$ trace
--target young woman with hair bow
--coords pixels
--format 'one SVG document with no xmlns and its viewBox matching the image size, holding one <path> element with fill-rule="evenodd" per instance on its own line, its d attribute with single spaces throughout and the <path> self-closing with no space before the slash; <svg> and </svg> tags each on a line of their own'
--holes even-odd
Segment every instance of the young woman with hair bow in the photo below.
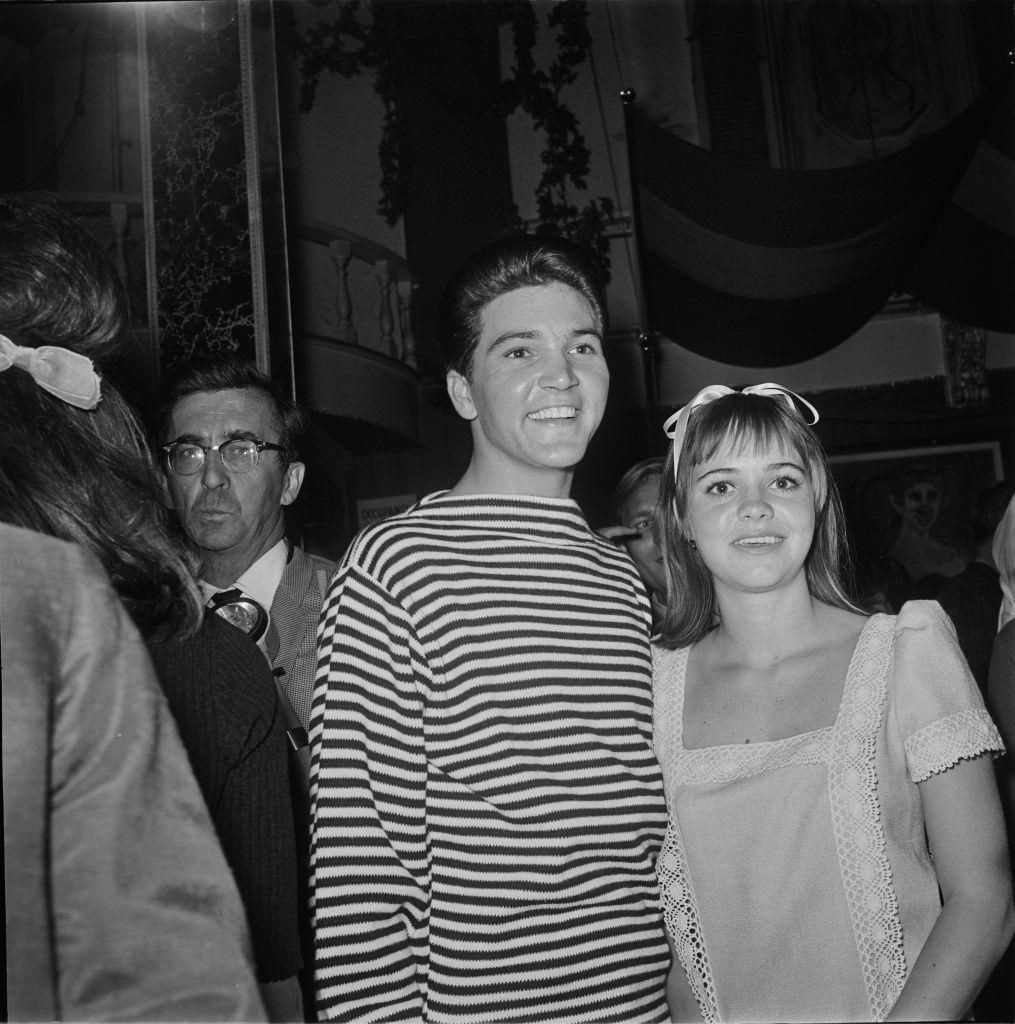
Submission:
<svg viewBox="0 0 1015 1024">
<path fill-rule="evenodd" d="M 666 613 L 654 652 L 654 732 L 671 820 L 658 864 L 664 918 L 675 955 L 668 993 L 674 1020 L 809 1021 L 959 1019 L 968 1009 L 1013 932 L 1013 909 L 1004 827 L 990 758 L 1004 747 L 963 659 L 948 619 L 935 602 L 909 602 L 897 616 L 862 614 L 850 601 L 840 580 L 845 535 L 842 511 L 822 446 L 812 428 L 818 413 L 809 403 L 778 385 L 762 384 L 736 392 L 721 386 L 706 388 L 665 424 L 673 443 L 663 478 L 658 519 L 669 588 Z"/>
</svg>

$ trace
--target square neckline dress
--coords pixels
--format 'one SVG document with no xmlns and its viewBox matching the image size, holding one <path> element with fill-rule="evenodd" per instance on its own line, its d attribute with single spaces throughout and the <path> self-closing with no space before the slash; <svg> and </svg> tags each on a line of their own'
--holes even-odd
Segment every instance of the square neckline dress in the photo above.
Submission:
<svg viewBox="0 0 1015 1024">
<path fill-rule="evenodd" d="M 657 865 L 664 919 L 698 1006 L 706 1020 L 882 1020 L 890 1011 L 940 911 L 940 896 L 925 833 L 917 783 L 965 758 L 1004 748 L 959 650 L 952 626 L 936 602 L 907 603 L 897 616 L 874 614 L 864 624 L 851 657 L 834 723 L 777 740 L 686 749 L 683 745 L 683 695 L 689 647 L 671 651 L 653 646 L 654 742 L 662 769 L 670 822 Z"/>
</svg>

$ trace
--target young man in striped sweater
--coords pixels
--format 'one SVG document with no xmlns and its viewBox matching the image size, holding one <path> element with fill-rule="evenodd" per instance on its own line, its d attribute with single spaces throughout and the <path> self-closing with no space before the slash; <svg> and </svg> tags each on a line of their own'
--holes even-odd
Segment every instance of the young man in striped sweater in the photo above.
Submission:
<svg viewBox="0 0 1015 1024">
<path fill-rule="evenodd" d="M 654 869 L 666 822 L 661 779 L 652 751 L 648 600 L 629 556 L 591 530 L 569 494 L 573 472 L 602 417 L 610 380 L 604 356 L 605 304 L 599 279 L 583 251 L 563 241 L 527 236 L 494 243 L 456 273 L 445 296 L 441 336 L 451 401 L 471 426 L 474 449 L 469 468 L 455 486 L 359 534 L 331 586 L 323 611 L 311 729 L 314 768 L 312 852 L 318 1012 L 338 1020 L 513 1021 L 658 1021 L 668 1019 L 663 990 L 669 957 L 660 919 Z"/>
</svg>

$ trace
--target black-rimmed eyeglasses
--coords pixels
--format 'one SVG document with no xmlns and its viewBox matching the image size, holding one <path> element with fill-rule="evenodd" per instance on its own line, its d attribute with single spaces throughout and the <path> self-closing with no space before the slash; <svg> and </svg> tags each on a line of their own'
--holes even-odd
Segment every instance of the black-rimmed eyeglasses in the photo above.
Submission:
<svg viewBox="0 0 1015 1024">
<path fill-rule="evenodd" d="M 270 442 L 241 438 L 233 438 L 212 446 L 205 446 L 195 442 L 178 440 L 162 446 L 167 467 L 173 475 L 192 475 L 202 470 L 209 452 L 218 452 L 224 466 L 232 472 L 245 473 L 252 471 L 258 464 L 260 454 L 262 450 L 285 451 L 284 447 Z"/>
</svg>

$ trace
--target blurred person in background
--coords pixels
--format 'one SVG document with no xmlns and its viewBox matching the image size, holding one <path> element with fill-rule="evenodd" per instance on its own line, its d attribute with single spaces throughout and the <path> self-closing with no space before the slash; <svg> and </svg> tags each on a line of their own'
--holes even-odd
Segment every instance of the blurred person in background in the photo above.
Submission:
<svg viewBox="0 0 1015 1024">
<path fill-rule="evenodd" d="M 1002 598 L 1000 576 L 992 551 L 995 532 L 1015 491 L 1015 485 L 1008 481 L 1000 481 L 983 489 L 976 495 L 971 516 L 974 548 L 972 560 L 961 573 L 945 580 L 938 591 L 937 599 L 954 624 L 960 646 L 981 691 L 985 693 L 994 639 L 998 631 L 998 619 Z"/>
<path fill-rule="evenodd" d="M 622 546 L 631 556 L 648 593 L 652 605 L 654 625 L 658 625 L 665 607 L 666 584 L 664 567 L 655 528 L 660 480 L 664 461 L 663 457 L 654 457 L 640 461 L 629 468 L 614 487 L 609 504 L 610 525 L 603 528 L 598 532 Z"/>
</svg>

